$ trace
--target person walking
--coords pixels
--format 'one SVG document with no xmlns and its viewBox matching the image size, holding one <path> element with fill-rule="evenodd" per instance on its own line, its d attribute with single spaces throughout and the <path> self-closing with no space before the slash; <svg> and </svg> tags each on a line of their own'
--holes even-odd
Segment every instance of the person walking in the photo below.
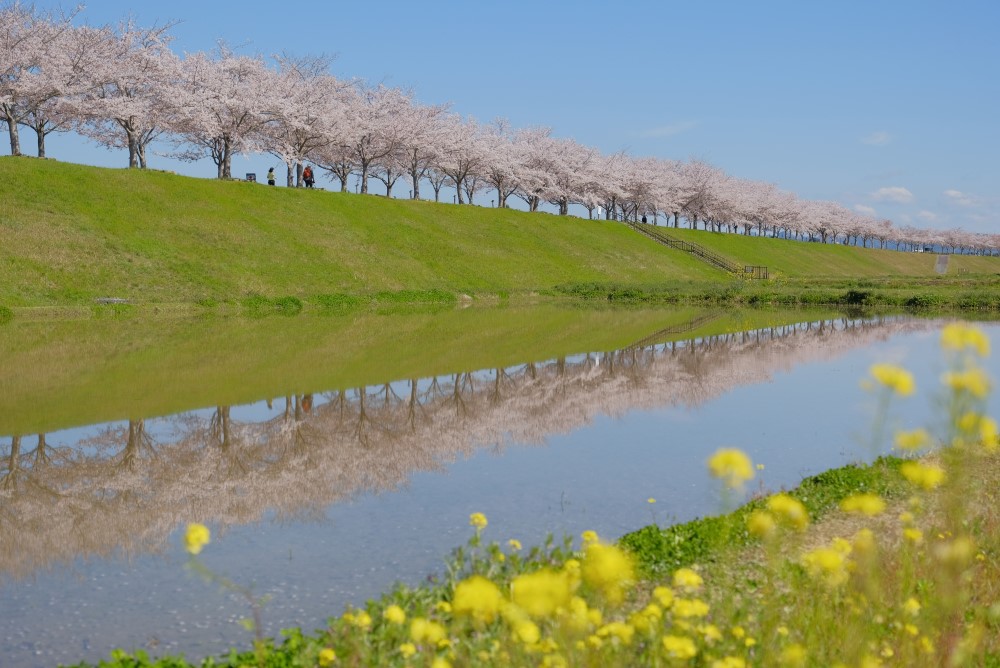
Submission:
<svg viewBox="0 0 1000 668">
<path fill-rule="evenodd" d="M 267 182 L 269 186 L 276 186 L 276 177 L 275 172 L 273 167 L 268 170 L 267 176 Z"/>
<path fill-rule="evenodd" d="M 313 172 L 310 166 L 306 166 L 302 174 L 304 182 L 307 188 L 313 188 L 314 181 L 314 177 Z"/>
</svg>

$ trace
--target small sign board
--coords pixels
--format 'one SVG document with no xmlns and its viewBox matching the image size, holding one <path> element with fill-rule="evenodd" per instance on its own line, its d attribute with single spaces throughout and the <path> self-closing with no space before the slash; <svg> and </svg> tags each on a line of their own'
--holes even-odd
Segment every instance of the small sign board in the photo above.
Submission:
<svg viewBox="0 0 1000 668">
<path fill-rule="evenodd" d="M 256 182 L 256 174 L 254 173 L 246 173 L 246 181 L 249 182 Z"/>
<path fill-rule="evenodd" d="M 949 255 L 938 255 L 936 260 L 935 269 L 936 273 L 942 275 L 947 273 L 949 261 Z"/>
</svg>

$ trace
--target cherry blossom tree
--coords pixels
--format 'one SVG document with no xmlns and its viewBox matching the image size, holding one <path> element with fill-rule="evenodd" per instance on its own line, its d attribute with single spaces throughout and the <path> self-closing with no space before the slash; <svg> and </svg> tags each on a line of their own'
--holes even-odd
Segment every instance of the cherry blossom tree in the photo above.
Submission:
<svg viewBox="0 0 1000 668">
<path fill-rule="evenodd" d="M 450 115 L 445 119 L 446 138 L 435 165 L 436 170 L 446 175 L 456 190 L 457 203 L 464 204 L 463 186 L 470 175 L 482 176 L 479 171 L 485 167 L 485 154 L 481 128 L 473 118 L 463 120 L 460 116 Z"/>
<path fill-rule="evenodd" d="M 346 113 L 345 97 L 349 96 L 351 83 L 341 81 L 329 74 L 330 58 L 323 56 L 294 57 L 283 55 L 277 58 L 279 69 L 276 74 L 275 89 L 282 104 L 273 111 L 263 129 L 262 144 L 266 151 L 282 160 L 287 167 L 287 183 L 289 187 L 302 185 L 301 173 L 306 159 L 319 158 L 319 152 L 331 144 L 340 133 Z"/>
<path fill-rule="evenodd" d="M 198 159 L 207 153 L 217 167 L 218 179 L 231 178 L 231 160 L 234 154 L 248 153 L 257 150 L 262 144 L 262 132 L 266 123 L 277 114 L 276 110 L 280 103 L 276 80 L 261 58 L 236 55 L 224 44 L 220 43 L 214 54 L 197 53 L 189 55 L 184 59 L 181 70 L 181 80 L 177 86 L 179 126 L 178 130 L 180 139 L 194 148 L 181 156 L 190 159 Z"/>
<path fill-rule="evenodd" d="M 0 9 L 0 120 L 7 125 L 12 155 L 21 155 L 21 150 L 18 126 L 26 122 L 40 103 L 59 94 L 50 60 L 60 52 L 54 43 L 69 27 L 75 13 L 69 14 L 39 13 L 34 6 L 16 2 Z"/>
<path fill-rule="evenodd" d="M 92 33 L 84 37 L 96 46 L 88 75 L 87 92 L 77 99 L 77 113 L 86 120 L 79 128 L 82 133 L 108 148 L 128 148 L 129 167 L 147 167 L 146 147 L 174 122 L 174 93 L 180 72 L 180 60 L 168 47 L 171 38 L 168 33 L 173 23 L 151 28 L 142 28 L 128 18 L 115 27 L 81 28 Z"/>
</svg>

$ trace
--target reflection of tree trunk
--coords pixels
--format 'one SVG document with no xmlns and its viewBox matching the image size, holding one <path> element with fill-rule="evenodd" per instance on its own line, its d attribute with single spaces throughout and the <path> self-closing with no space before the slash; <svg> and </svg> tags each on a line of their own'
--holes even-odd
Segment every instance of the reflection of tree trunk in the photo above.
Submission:
<svg viewBox="0 0 1000 668">
<path fill-rule="evenodd" d="M 37 469 L 46 466 L 52 461 L 48 454 L 46 441 L 44 432 L 43 433 L 38 434 L 38 443 L 34 455 L 34 462 L 33 467 Z"/>
<path fill-rule="evenodd" d="M 11 451 L 8 460 L 7 472 L 4 475 L 0 483 L 4 489 L 14 489 L 16 486 L 21 473 L 20 468 L 20 454 L 21 436 L 12 436 Z"/>
<path fill-rule="evenodd" d="M 210 436 L 221 449 L 224 453 L 228 450 L 231 444 L 231 435 L 230 406 L 218 406 L 210 421 L 209 430 Z"/>
<path fill-rule="evenodd" d="M 407 404 L 407 410 L 406 423 L 411 432 L 415 432 L 416 428 L 418 408 L 423 413 L 423 407 L 419 400 L 418 389 L 418 379 L 410 379 L 410 395 Z"/>
<path fill-rule="evenodd" d="M 120 466 L 131 471 L 135 467 L 141 457 L 141 453 L 143 449 L 152 447 L 152 439 L 145 431 L 145 420 L 129 420 L 128 436 L 125 447 L 120 456 Z"/>
</svg>

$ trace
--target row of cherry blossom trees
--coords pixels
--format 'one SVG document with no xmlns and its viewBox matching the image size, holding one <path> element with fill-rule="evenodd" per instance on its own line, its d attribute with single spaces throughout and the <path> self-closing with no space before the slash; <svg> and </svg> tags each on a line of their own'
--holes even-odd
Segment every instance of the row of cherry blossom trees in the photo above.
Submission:
<svg viewBox="0 0 1000 668">
<path fill-rule="evenodd" d="M 373 179 L 382 183 L 388 197 L 401 178 L 410 188 L 410 196 L 419 200 L 421 183 L 428 183 L 439 201 L 443 187 L 453 189 L 457 203 L 472 202 L 488 190 L 499 207 L 506 207 L 513 196 L 533 212 L 546 203 L 565 216 L 573 204 L 610 219 L 660 222 L 710 230 L 868 246 L 920 249 L 927 246 L 959 252 L 994 253 L 1000 248 L 1000 236 L 894 226 L 891 221 L 864 215 L 833 202 L 803 200 L 768 183 L 737 178 L 702 161 L 633 157 L 623 152 L 608 155 L 542 128 L 513 128 L 504 119 L 485 124 L 450 111 L 446 105 L 420 105 L 408 91 L 333 77 L 328 57 L 241 56 L 221 43 L 213 52 L 178 55 L 170 49 L 170 25 L 144 29 L 127 20 L 115 26 L 75 25 L 76 14 L 43 13 L 17 2 L 0 9 L 0 121 L 7 126 L 12 154 L 20 155 L 19 126 L 35 131 L 39 156 L 45 156 L 45 137 L 53 132 L 75 131 L 106 147 L 128 150 L 129 167 L 146 167 L 148 146 L 156 139 L 172 147 L 171 156 L 187 160 L 212 159 L 220 178 L 231 178 L 231 159 L 236 154 L 271 154 L 287 165 L 286 185 L 301 185 L 303 164 L 313 163 L 345 192 L 352 177 L 366 194 Z"/>
</svg>

